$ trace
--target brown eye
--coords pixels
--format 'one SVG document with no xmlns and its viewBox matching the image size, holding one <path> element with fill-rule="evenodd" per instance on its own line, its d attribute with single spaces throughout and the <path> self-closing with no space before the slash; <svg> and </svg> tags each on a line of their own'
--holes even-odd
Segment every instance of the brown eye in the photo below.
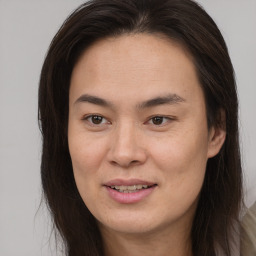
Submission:
<svg viewBox="0 0 256 256">
<path fill-rule="evenodd" d="M 91 120 L 93 124 L 101 124 L 103 119 L 103 117 L 101 116 L 93 115 L 92 117 L 91 115 Z"/>
<path fill-rule="evenodd" d="M 154 116 L 149 119 L 148 123 L 154 126 L 163 126 L 174 120 L 175 120 L 175 118 L 166 116 L 162 116 L 158 115 L 160 116 Z"/>
<path fill-rule="evenodd" d="M 90 115 L 86 117 L 83 119 L 87 121 L 93 125 L 98 125 L 107 124 L 108 122 L 103 116 L 97 115 Z"/>
<path fill-rule="evenodd" d="M 152 123 L 155 125 L 161 125 L 163 122 L 164 117 L 158 116 L 152 118 Z"/>
</svg>

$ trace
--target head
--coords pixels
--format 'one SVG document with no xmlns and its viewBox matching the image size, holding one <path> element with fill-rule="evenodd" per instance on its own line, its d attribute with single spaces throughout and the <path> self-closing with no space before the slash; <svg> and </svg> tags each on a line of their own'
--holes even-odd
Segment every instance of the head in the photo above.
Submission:
<svg viewBox="0 0 256 256">
<path fill-rule="evenodd" d="M 129 228 L 131 232 L 137 232 L 131 224 L 136 219 L 144 219 L 141 227 L 146 231 L 156 229 L 167 223 L 173 223 L 186 213 L 188 217 L 183 220 L 191 220 L 189 236 L 191 237 L 194 255 L 214 255 L 214 248 L 217 243 L 229 256 L 229 246 L 228 241 L 233 222 L 237 219 L 241 200 L 241 169 L 238 139 L 237 110 L 237 97 L 233 69 L 224 40 L 212 19 L 193 1 L 186 0 L 140 1 L 131 0 L 123 1 L 98 0 L 87 2 L 76 10 L 65 22 L 51 43 L 42 71 L 39 92 L 39 114 L 43 140 L 43 148 L 41 172 L 44 192 L 56 226 L 63 237 L 70 255 L 102 255 L 102 245 L 101 234 L 106 226 L 123 232 Z M 106 216 L 112 211 L 108 207 L 118 207 L 110 200 L 96 195 L 116 178 L 125 178 L 134 177 L 154 183 L 155 201 L 159 203 L 147 220 L 138 202 L 120 209 L 122 218 L 114 214 L 112 219 Z M 170 195 L 164 199 L 159 191 L 163 188 Z M 100 200 L 100 206 L 92 200 Z M 88 191 L 83 190 L 85 186 L 89 187 Z M 102 186 L 97 190 L 100 181 Z"/>
</svg>

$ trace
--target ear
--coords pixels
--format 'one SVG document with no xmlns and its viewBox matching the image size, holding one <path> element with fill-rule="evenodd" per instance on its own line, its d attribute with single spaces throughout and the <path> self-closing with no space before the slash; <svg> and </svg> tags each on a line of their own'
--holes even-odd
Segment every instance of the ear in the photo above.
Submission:
<svg viewBox="0 0 256 256">
<path fill-rule="evenodd" d="M 208 158 L 211 158 L 217 155 L 219 152 L 225 141 L 226 135 L 226 127 L 225 122 L 226 124 L 226 119 L 224 110 L 220 110 L 218 121 L 216 126 L 212 126 L 209 130 L 208 150 L 208 155 L 207 153 Z"/>
</svg>

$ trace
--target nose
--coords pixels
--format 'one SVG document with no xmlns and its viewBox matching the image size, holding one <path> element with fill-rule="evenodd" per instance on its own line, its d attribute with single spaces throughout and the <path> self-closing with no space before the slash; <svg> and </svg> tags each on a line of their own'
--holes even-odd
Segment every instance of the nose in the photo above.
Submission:
<svg viewBox="0 0 256 256">
<path fill-rule="evenodd" d="M 112 138 L 111 145 L 109 152 L 108 158 L 111 164 L 117 165 L 124 168 L 127 168 L 131 166 L 143 164 L 147 159 L 147 155 L 145 147 L 143 144 L 143 140 L 138 131 L 139 128 L 135 125 L 130 123 L 117 126 L 115 130 Z"/>
</svg>

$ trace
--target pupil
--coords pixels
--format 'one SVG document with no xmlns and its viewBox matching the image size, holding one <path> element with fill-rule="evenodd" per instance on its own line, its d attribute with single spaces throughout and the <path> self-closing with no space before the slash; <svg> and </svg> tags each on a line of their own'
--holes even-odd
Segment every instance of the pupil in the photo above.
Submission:
<svg viewBox="0 0 256 256">
<path fill-rule="evenodd" d="M 163 117 L 154 117 L 152 121 L 153 121 L 153 124 L 158 125 L 162 124 L 163 120 Z"/>
<path fill-rule="evenodd" d="M 102 121 L 102 117 L 100 116 L 92 116 L 92 122 L 95 124 L 100 124 Z"/>
</svg>

